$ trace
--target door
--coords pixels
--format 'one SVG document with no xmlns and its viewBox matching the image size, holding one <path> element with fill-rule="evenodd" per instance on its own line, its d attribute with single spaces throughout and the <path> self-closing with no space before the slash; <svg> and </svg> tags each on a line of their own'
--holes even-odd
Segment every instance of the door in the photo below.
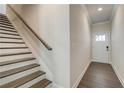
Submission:
<svg viewBox="0 0 124 93">
<path fill-rule="evenodd" d="M 109 63 L 109 59 L 111 58 L 109 58 L 110 50 L 109 52 L 110 48 L 110 32 L 105 30 L 96 30 L 98 31 L 93 31 L 92 34 L 92 61 L 105 63 Z"/>
</svg>

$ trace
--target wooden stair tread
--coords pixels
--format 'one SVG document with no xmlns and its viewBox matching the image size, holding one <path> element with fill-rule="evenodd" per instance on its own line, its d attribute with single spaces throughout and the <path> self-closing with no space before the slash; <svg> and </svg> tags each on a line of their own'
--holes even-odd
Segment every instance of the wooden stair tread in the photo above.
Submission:
<svg viewBox="0 0 124 93">
<path fill-rule="evenodd" d="M 0 26 L 2 26 L 14 28 L 14 26 L 12 25 L 8 25 L 0 24 Z"/>
<path fill-rule="evenodd" d="M 9 70 L 8 71 L 0 72 L 0 78 L 3 78 L 14 74 L 28 70 L 33 68 L 36 67 L 41 66 L 38 64 L 30 64 L 32 65 L 28 65 L 21 67 Z"/>
<path fill-rule="evenodd" d="M 0 41 L 0 43 L 7 43 L 12 44 L 10 43 L 15 44 L 25 44 L 25 42 L 9 42 L 5 41 L 7 42 L 3 41 Z"/>
<path fill-rule="evenodd" d="M 25 76 L 23 77 L 8 83 L 0 86 L 0 88 L 15 88 L 20 86 L 38 77 L 45 74 L 46 73 L 42 71 L 39 71 L 35 72 L 27 76 Z"/>
<path fill-rule="evenodd" d="M 0 25 L 0 27 L 12 29 L 16 30 L 15 29 L 13 26 L 8 27 L 10 26 Z"/>
<path fill-rule="evenodd" d="M 22 38 L 10 37 L 0 36 L 0 38 L 12 39 L 17 39 L 22 40 Z"/>
<path fill-rule="evenodd" d="M 17 31 L 13 29 L 8 29 L 0 28 L 1 31 L 10 32 L 18 33 L 17 32 Z"/>
<path fill-rule="evenodd" d="M 0 49 L 25 49 L 29 47 L 3 47 L 1 48 L 0 46 Z"/>
<path fill-rule="evenodd" d="M 18 55 L 27 54 L 31 54 L 33 52 L 22 52 L 18 53 L 12 53 L 8 54 L 10 53 L 6 54 L 1 54 L 0 57 L 9 56 Z"/>
<path fill-rule="evenodd" d="M 21 36 L 19 34 L 15 34 L 11 33 L 0 32 L 0 34 L 12 35 L 17 36 Z"/>
<path fill-rule="evenodd" d="M 13 60 L 8 61 L 0 62 L 0 66 L 9 65 L 11 64 L 23 62 L 31 60 L 35 60 L 37 58 L 30 57 L 28 58 L 24 58 Z"/>
<path fill-rule="evenodd" d="M 10 26 L 14 26 L 10 23 L 4 23 L 0 21 L 0 24 Z"/>
<path fill-rule="evenodd" d="M 31 86 L 30 88 L 43 88 L 47 87 L 50 83 L 53 83 L 51 81 L 45 78 L 46 79 L 44 79 L 37 83 Z"/>
</svg>

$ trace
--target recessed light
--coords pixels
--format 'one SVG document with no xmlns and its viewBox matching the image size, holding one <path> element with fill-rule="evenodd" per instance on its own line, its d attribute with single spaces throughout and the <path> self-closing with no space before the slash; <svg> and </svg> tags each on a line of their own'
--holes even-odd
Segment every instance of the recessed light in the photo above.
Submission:
<svg viewBox="0 0 124 93">
<path fill-rule="evenodd" d="M 96 10 L 101 11 L 103 10 L 103 8 L 99 8 Z"/>
</svg>

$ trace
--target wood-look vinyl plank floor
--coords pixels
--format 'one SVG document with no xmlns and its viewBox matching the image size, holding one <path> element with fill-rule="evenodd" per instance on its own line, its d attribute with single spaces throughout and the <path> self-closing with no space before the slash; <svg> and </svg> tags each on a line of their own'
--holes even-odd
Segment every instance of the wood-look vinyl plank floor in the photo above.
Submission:
<svg viewBox="0 0 124 93">
<path fill-rule="evenodd" d="M 92 62 L 88 68 L 84 76 L 80 82 L 78 86 L 78 88 L 123 88 L 123 87 L 115 73 L 111 65 L 110 64 L 102 63 Z"/>
</svg>

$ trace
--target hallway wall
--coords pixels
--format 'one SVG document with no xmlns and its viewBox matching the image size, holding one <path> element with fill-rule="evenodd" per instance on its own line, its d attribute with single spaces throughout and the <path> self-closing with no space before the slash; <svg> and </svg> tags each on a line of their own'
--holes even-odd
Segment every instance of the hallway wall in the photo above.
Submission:
<svg viewBox="0 0 124 93">
<path fill-rule="evenodd" d="M 52 80 L 54 87 L 69 87 L 70 80 L 69 76 L 70 74 L 69 69 L 70 71 L 69 65 L 70 59 L 69 54 L 70 56 L 69 35 L 69 5 L 51 5 L 33 4 L 16 5 L 15 3 L 15 5 L 11 5 L 20 15 L 37 34 L 53 48 L 53 50 L 52 51 L 48 51 L 41 43 L 39 40 L 34 37 L 30 31 L 29 32 L 23 24 L 21 28 L 21 24 L 19 24 L 18 18 L 14 19 L 15 24 L 17 27 L 17 24 L 19 29 L 16 30 L 20 31 L 20 32 L 32 51 L 35 55 L 38 60 L 39 58 L 39 63 L 41 64 L 41 68 L 44 69 L 47 75 L 48 79 Z M 8 8 L 8 16 L 14 17 L 14 15 L 11 16 L 11 12 Z"/>
<path fill-rule="evenodd" d="M 112 48 L 112 64 L 117 74 L 123 85 L 124 87 L 124 5 L 119 5 L 119 6 L 116 11 L 112 20 L 112 32 L 111 36 L 112 44 L 111 42 Z"/>
<path fill-rule="evenodd" d="M 88 17 L 87 11 L 84 5 L 70 5 L 70 87 L 77 87 L 80 81 L 88 66 L 91 61 L 91 52 L 90 31 L 90 21 Z"/>
</svg>

